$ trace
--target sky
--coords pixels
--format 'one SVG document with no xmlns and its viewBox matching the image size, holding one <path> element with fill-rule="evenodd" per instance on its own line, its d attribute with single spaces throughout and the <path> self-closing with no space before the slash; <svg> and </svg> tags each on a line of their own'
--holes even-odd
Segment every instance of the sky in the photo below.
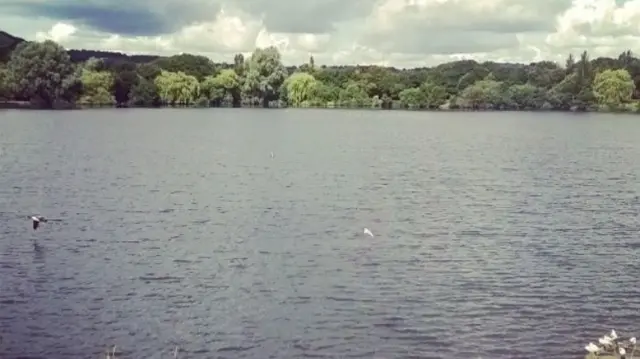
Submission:
<svg viewBox="0 0 640 359">
<path fill-rule="evenodd" d="M 181 53 L 192 53 L 206 56 L 217 62 L 231 62 L 235 53 L 250 54 L 256 47 L 277 46 L 286 65 L 306 63 L 312 54 L 316 64 L 372 64 L 405 68 L 432 65 L 460 59 L 523 62 L 549 60 L 563 63 L 569 53 L 578 55 L 586 49 L 593 58 L 600 56 L 615 56 L 629 49 L 640 54 L 640 0 L 326 0 L 0 0 L 0 29 L 29 40 L 53 39 L 67 48 L 117 51 L 127 53 L 169 55 Z"/>
</svg>

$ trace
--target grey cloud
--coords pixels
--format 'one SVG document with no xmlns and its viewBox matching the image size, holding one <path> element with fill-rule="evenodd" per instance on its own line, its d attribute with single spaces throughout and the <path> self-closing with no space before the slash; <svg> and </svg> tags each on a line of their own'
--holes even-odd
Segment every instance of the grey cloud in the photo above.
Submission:
<svg viewBox="0 0 640 359">
<path fill-rule="evenodd" d="M 367 15 L 377 0 L 309 0 L 305 1 L 293 0 L 195 0 L 191 1 L 177 0 L 140 1 L 132 0 L 60 0 L 48 2 L 33 0 L 3 0 L 3 9 L 9 9 L 23 16 L 41 16 L 57 20 L 73 20 L 98 30 L 123 35 L 159 35 L 173 32 L 186 25 L 200 21 L 211 20 L 222 6 L 238 7 L 249 14 L 262 18 L 270 32 L 303 33 L 324 33 L 332 31 L 336 23 Z"/>
<path fill-rule="evenodd" d="M 59 0 L 55 2 L 48 2 L 23 0 L 6 2 L 3 6 L 7 11 L 27 17 L 39 16 L 61 21 L 70 20 L 94 29 L 105 32 L 133 36 L 149 36 L 167 34 L 174 32 L 184 26 L 198 20 L 210 19 L 220 7 L 209 2 L 200 4 L 196 7 L 188 7 L 175 0 L 160 0 L 155 2 L 150 6 L 141 2 L 122 0 Z"/>
</svg>

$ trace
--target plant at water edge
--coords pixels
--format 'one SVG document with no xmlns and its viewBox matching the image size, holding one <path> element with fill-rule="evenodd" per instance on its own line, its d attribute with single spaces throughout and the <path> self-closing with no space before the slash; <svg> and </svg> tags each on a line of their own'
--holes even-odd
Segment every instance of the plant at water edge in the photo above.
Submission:
<svg viewBox="0 0 640 359">
<path fill-rule="evenodd" d="M 588 353 L 586 358 L 590 359 L 594 358 L 611 359 L 632 359 L 636 349 L 636 338 L 632 337 L 626 340 L 621 339 L 613 329 L 609 334 L 598 339 L 599 346 L 591 342 L 584 348 Z M 632 351 L 629 357 L 626 356 L 628 351 Z"/>
</svg>

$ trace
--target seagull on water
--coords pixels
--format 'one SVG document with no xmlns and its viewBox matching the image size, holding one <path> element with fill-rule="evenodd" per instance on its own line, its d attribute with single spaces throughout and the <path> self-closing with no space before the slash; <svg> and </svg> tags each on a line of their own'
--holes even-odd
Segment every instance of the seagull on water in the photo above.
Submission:
<svg viewBox="0 0 640 359">
<path fill-rule="evenodd" d="M 367 228 L 364 228 L 364 229 L 363 233 L 370 236 L 370 237 L 374 237 L 374 236 L 371 231 Z"/>
<path fill-rule="evenodd" d="M 32 219 L 33 225 L 33 230 L 37 230 L 37 229 L 39 226 L 40 222 L 46 223 L 48 220 L 43 216 L 37 216 L 34 215 L 30 216 L 31 221 Z"/>
<path fill-rule="evenodd" d="M 272 152 L 270 152 L 270 155 L 273 160 L 274 157 L 274 153 Z"/>
</svg>

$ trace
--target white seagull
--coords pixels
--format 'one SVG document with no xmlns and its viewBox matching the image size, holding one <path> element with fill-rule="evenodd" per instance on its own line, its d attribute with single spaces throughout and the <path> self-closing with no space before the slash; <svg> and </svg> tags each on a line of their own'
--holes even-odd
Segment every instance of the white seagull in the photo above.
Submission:
<svg viewBox="0 0 640 359">
<path fill-rule="evenodd" d="M 367 228 L 364 228 L 364 229 L 363 233 L 370 236 L 370 237 L 374 237 L 374 236 L 371 231 Z"/>
</svg>

